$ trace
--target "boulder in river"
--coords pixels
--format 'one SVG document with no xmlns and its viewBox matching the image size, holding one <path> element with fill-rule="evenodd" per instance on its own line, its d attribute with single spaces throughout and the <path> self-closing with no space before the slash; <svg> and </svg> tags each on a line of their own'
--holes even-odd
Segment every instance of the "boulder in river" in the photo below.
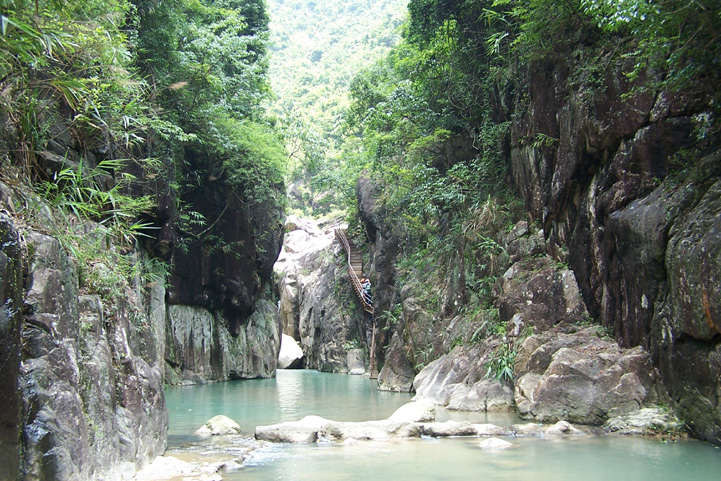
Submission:
<svg viewBox="0 0 721 481">
<path fill-rule="evenodd" d="M 278 369 L 297 369 L 302 367 L 304 356 L 303 351 L 294 338 L 286 334 L 282 334 L 282 339 L 278 361 Z"/>
<path fill-rule="evenodd" d="M 388 419 L 395 422 L 430 422 L 435 421 L 436 415 L 436 408 L 434 404 L 425 400 L 421 400 L 405 404 L 397 409 Z"/>
<path fill-rule="evenodd" d="M 501 450 L 509 448 L 513 446 L 513 444 L 507 441 L 503 440 L 499 438 L 489 438 L 484 440 L 479 443 L 479 447 L 486 450 Z"/>
<path fill-rule="evenodd" d="M 318 433 L 328 420 L 318 416 L 307 416 L 300 420 L 282 423 L 266 426 L 257 426 L 255 432 L 255 438 L 259 440 L 272 442 L 301 444 L 304 443 L 314 443 L 318 438 Z"/>
<path fill-rule="evenodd" d="M 217 415 L 209 420 L 201 427 L 195 431 L 195 435 L 201 435 L 205 436 L 212 435 L 218 435 L 241 434 L 241 427 L 233 420 L 223 415 Z"/>
<path fill-rule="evenodd" d="M 655 382 L 649 354 L 639 347 L 624 350 L 611 340 L 598 337 L 596 327 L 591 327 L 574 334 L 549 332 L 527 338 L 516 356 L 515 374 L 516 378 L 515 398 L 519 413 L 522 417 L 543 422 L 552 422 L 563 420 L 581 424 L 600 425 L 610 418 L 635 411 L 656 399 Z"/>
</svg>

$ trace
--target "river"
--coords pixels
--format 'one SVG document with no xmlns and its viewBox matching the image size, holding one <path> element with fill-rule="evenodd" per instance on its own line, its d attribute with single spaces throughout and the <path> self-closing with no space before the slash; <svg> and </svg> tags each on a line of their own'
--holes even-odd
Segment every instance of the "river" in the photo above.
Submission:
<svg viewBox="0 0 721 481">
<path fill-rule="evenodd" d="M 255 449 L 247 455 L 244 469 L 223 473 L 223 481 L 390 480 L 512 480 L 516 481 L 667 480 L 721 481 L 721 449 L 696 441 L 664 442 L 660 440 L 604 436 L 584 436 L 571 439 L 509 438 L 514 447 L 501 451 L 484 451 L 478 447 L 479 438 L 401 440 L 388 442 L 369 441 L 350 444 L 268 445 Z M 211 459 L 217 453 L 244 452 L 249 440 L 200 440 L 191 434 L 208 419 L 218 414 L 224 414 L 239 423 L 244 433 L 252 434 L 255 426 L 299 419 L 312 414 L 339 421 L 357 421 L 387 418 L 398 407 L 411 399 L 409 395 L 376 391 L 374 382 L 364 377 L 320 373 L 313 371 L 278 371 L 276 378 L 173 388 L 166 390 L 166 400 L 170 416 L 169 453 L 182 457 L 184 452 Z M 519 422 L 512 414 L 491 414 L 453 413 L 440 410 L 438 420 L 453 419 L 502 424 Z"/>
</svg>

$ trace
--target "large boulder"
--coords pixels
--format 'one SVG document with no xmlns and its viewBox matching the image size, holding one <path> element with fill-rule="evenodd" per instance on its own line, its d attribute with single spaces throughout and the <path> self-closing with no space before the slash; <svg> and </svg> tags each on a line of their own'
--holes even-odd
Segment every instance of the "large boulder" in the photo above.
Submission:
<svg viewBox="0 0 721 481">
<path fill-rule="evenodd" d="M 654 373 L 649 354 L 641 348 L 622 349 L 614 342 L 597 336 L 597 327 L 590 327 L 578 333 L 570 334 L 552 332 L 530 337 L 522 344 L 516 359 L 515 375 L 517 380 L 515 387 L 515 400 L 521 417 L 542 422 L 552 422 L 563 420 L 582 424 L 601 425 L 611 417 L 629 413 L 657 400 Z"/>
<path fill-rule="evenodd" d="M 286 334 L 282 334 L 282 338 L 278 361 L 278 369 L 296 369 L 302 367 L 304 355 L 302 350 L 294 338 Z"/>
<path fill-rule="evenodd" d="M 513 264 L 502 276 L 499 283 L 500 290 L 497 303 L 500 320 L 511 325 L 512 335 L 519 336 L 525 327 L 531 327 L 536 332 L 547 330 L 560 323 L 573 323 L 580 322 L 587 318 L 588 314 L 573 272 L 567 268 L 558 269 L 549 257 L 525 258 Z"/>
<path fill-rule="evenodd" d="M 255 430 L 255 438 L 258 440 L 283 443 L 294 443 L 303 444 L 316 442 L 318 438 L 318 433 L 328 421 L 328 420 L 318 416 L 307 416 L 300 420 L 265 426 L 257 426 Z"/>
<path fill-rule="evenodd" d="M 513 388 L 506 383 L 487 376 L 488 371 L 487 364 L 491 361 L 493 350 L 499 346 L 501 342 L 498 338 L 490 338 L 484 343 L 470 347 L 459 346 L 449 353 L 432 362 L 415 377 L 414 386 L 416 393 L 415 400 L 427 400 L 452 410 L 477 411 L 511 411 L 514 407 Z"/>
<path fill-rule="evenodd" d="M 436 420 L 436 406 L 431 402 L 423 400 L 407 403 L 396 410 L 388 419 L 395 422 L 431 422 Z"/>
</svg>

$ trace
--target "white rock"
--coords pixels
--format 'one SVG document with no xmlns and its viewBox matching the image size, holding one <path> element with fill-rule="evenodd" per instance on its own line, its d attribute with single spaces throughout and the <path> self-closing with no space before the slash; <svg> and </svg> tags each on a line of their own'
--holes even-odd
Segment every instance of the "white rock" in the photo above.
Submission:
<svg viewBox="0 0 721 481">
<path fill-rule="evenodd" d="M 301 362 L 304 355 L 303 351 L 294 338 L 286 334 L 282 334 L 282 338 L 278 361 L 278 368 L 281 369 L 294 368 L 298 367 Z"/>
<path fill-rule="evenodd" d="M 483 449 L 490 450 L 500 450 L 509 448 L 513 446 L 513 444 L 499 438 L 489 438 L 484 440 L 479 443 L 479 447 Z"/>
<path fill-rule="evenodd" d="M 432 402 L 425 400 L 420 400 L 405 404 L 396 410 L 388 419 L 394 422 L 431 422 L 435 421 L 436 415 L 436 407 Z"/>
<path fill-rule="evenodd" d="M 209 436 L 210 435 L 218 435 L 241 434 L 241 427 L 233 420 L 223 415 L 218 415 L 209 420 L 200 428 L 196 430 L 195 435 Z"/>
</svg>

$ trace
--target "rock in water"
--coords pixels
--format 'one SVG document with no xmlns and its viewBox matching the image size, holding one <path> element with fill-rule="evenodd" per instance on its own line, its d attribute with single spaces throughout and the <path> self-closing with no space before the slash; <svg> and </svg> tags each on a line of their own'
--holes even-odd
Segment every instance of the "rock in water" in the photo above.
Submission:
<svg viewBox="0 0 721 481">
<path fill-rule="evenodd" d="M 218 415 L 209 420 L 193 434 L 198 435 L 207 436 L 212 435 L 218 435 L 241 434 L 241 427 L 233 420 L 223 415 Z"/>
<path fill-rule="evenodd" d="M 278 369 L 297 369 L 301 367 L 303 362 L 304 354 L 301 348 L 295 340 L 294 338 L 286 334 L 283 334 L 278 361 Z"/>
<path fill-rule="evenodd" d="M 501 450 L 509 448 L 513 446 L 513 444 L 499 438 L 490 438 L 484 440 L 479 443 L 479 447 L 486 450 Z"/>
<path fill-rule="evenodd" d="M 394 422 L 431 422 L 435 421 L 436 413 L 436 408 L 434 404 L 428 401 L 419 400 L 421 401 L 410 402 L 397 409 L 388 419 Z"/>
</svg>

